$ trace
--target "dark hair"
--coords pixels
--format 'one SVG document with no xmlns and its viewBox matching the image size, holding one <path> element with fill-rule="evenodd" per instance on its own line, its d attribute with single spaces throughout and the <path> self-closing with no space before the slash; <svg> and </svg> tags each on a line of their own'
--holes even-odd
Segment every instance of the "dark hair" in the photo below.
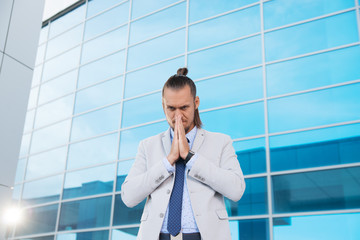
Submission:
<svg viewBox="0 0 360 240">
<path fill-rule="evenodd" d="M 196 88 L 195 84 L 190 78 L 186 76 L 188 72 L 188 68 L 180 68 L 177 70 L 177 74 L 174 75 L 169 78 L 165 83 L 162 90 L 162 97 L 164 96 L 164 92 L 165 88 L 170 88 L 176 90 L 177 90 L 184 88 L 187 84 L 190 88 L 191 94 L 195 102 L 196 94 Z M 199 113 L 199 109 L 195 109 L 194 123 L 196 127 L 201 128 L 202 124 Z"/>
</svg>

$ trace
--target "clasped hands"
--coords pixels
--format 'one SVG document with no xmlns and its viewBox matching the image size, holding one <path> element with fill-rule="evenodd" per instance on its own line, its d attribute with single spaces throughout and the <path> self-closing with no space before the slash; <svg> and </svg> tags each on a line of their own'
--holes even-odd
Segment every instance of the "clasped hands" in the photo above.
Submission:
<svg viewBox="0 0 360 240">
<path fill-rule="evenodd" d="M 185 159 L 188 154 L 189 150 L 189 145 L 187 139 L 185 135 L 185 130 L 182 121 L 182 116 L 178 114 L 175 118 L 174 134 L 170 153 L 167 157 L 167 158 L 171 165 L 175 165 L 173 164 L 180 158 Z"/>
</svg>

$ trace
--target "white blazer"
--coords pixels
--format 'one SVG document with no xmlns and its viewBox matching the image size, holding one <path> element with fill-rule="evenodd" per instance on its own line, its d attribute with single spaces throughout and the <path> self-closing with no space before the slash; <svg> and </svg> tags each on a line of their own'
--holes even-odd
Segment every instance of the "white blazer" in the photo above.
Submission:
<svg viewBox="0 0 360 240">
<path fill-rule="evenodd" d="M 189 195 L 195 219 L 203 240 L 231 240 L 230 230 L 227 213 L 224 202 L 224 196 L 234 201 L 239 201 L 245 191 L 245 183 L 243 174 L 229 136 L 219 133 L 214 133 L 198 128 L 192 149 L 198 156 L 192 168 L 186 173 Z M 135 161 L 130 171 L 123 184 L 121 193 L 122 199 L 126 206 L 131 207 L 135 206 L 147 198 L 143 213 L 141 219 L 141 223 L 138 235 L 136 240 L 158 240 L 160 232 L 169 201 L 174 182 L 174 178 L 173 174 L 168 172 L 163 162 L 163 158 L 169 154 L 171 149 L 170 128 L 167 131 L 144 140 L 140 142 Z"/>
</svg>

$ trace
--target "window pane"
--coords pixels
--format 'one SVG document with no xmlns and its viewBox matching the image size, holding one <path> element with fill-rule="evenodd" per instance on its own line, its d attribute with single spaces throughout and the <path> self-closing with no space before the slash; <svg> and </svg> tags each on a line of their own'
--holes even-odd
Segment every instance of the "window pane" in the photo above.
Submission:
<svg viewBox="0 0 360 240">
<path fill-rule="evenodd" d="M 43 64 L 39 65 L 34 68 L 32 81 L 31 86 L 32 87 L 33 87 L 39 84 L 41 80 L 43 65 L 41 65 Z"/>
<path fill-rule="evenodd" d="M 12 196 L 12 200 L 14 203 L 18 203 L 19 202 L 22 189 L 22 185 L 20 183 L 19 185 L 15 185 L 13 191 Z"/>
<path fill-rule="evenodd" d="M 125 206 L 121 199 L 121 195 L 116 195 L 115 198 L 114 216 L 113 225 L 123 225 L 136 224 L 140 223 L 140 220 L 146 200 L 146 199 L 136 206 L 132 208 L 129 208 Z"/>
<path fill-rule="evenodd" d="M 132 70 L 140 67 L 146 65 L 154 63 L 165 59 L 179 55 L 184 53 L 185 49 L 185 31 L 186 30 L 182 29 L 168 34 L 151 40 L 129 48 L 128 52 L 128 56 L 127 71 Z M 161 49 L 161 51 L 158 50 Z"/>
<path fill-rule="evenodd" d="M 121 189 L 121 185 L 122 185 L 134 162 L 134 160 L 129 160 L 125 161 L 122 161 L 118 163 L 117 181 L 116 190 L 116 191 L 120 191 Z"/>
<path fill-rule="evenodd" d="M 115 169 L 115 164 L 111 164 L 107 165 L 101 166 L 74 172 L 67 173 L 65 179 L 63 195 L 63 199 L 67 199 L 105 193 L 113 191 L 113 185 Z"/>
<path fill-rule="evenodd" d="M 310 89 L 338 83 L 360 79 L 360 47 L 357 46 L 347 48 L 292 60 L 269 65 L 266 68 L 266 72 L 268 96 L 271 96 Z"/>
<path fill-rule="evenodd" d="M 49 59 L 73 47 L 77 45 L 81 42 L 82 38 L 83 28 L 83 24 L 79 25 L 74 28 L 50 40 L 47 44 L 47 48 L 46 59 Z"/>
<path fill-rule="evenodd" d="M 87 20 L 85 28 L 85 40 L 87 40 L 98 35 L 123 24 L 128 22 L 129 6 L 129 2 L 126 2 L 122 4 L 89 20 Z"/>
<path fill-rule="evenodd" d="M 15 183 L 17 183 L 22 182 L 24 178 L 25 170 L 27 159 L 25 158 L 21 158 L 23 159 L 19 159 L 17 165 L 15 179 Z"/>
<path fill-rule="evenodd" d="M 324 211 L 329 210 L 352 209 L 360 207 L 360 167 L 355 167 L 351 168 L 345 168 L 311 172 L 290 174 L 274 176 L 272 178 L 272 184 L 274 193 L 273 200 L 273 208 L 275 213 L 304 212 L 309 211 Z"/>
<path fill-rule="evenodd" d="M 83 44 L 81 63 L 83 64 L 114 52 L 119 50 L 125 48 L 127 43 L 128 27 L 124 26 L 99 37 L 87 42 Z"/>
<path fill-rule="evenodd" d="M 67 147 L 63 147 L 35 155 L 33 155 L 29 158 L 26 169 L 26 180 L 37 178 L 51 174 L 58 173 L 64 171 L 65 167 L 65 163 L 67 151 Z"/>
<path fill-rule="evenodd" d="M 189 29 L 189 51 L 205 47 L 211 45 L 230 40 L 255 33 L 260 31 L 260 9 L 257 4 L 256 6 L 239 11 L 226 15 L 190 26 Z"/>
<path fill-rule="evenodd" d="M 35 65 L 39 65 L 38 64 L 43 62 L 44 61 L 45 51 L 46 44 L 42 44 L 44 45 L 39 46 L 37 50 L 36 60 L 35 61 Z"/>
<path fill-rule="evenodd" d="M 71 95 L 64 97 L 50 103 L 38 107 L 36 115 L 35 124 L 35 128 L 38 128 L 52 123 L 61 120 L 68 118 L 72 116 L 74 100 L 74 96 L 72 93 Z"/>
<path fill-rule="evenodd" d="M 55 175 L 57 176 L 50 177 L 35 181 L 25 183 L 23 192 L 22 197 L 22 203 L 29 204 L 36 204 L 48 202 L 55 201 L 59 200 L 62 186 L 63 179 L 63 175 Z"/>
<path fill-rule="evenodd" d="M 81 90 L 76 93 L 76 97 L 75 108 L 74 113 L 76 114 L 95 108 L 120 101 L 122 97 L 123 90 L 123 77 L 119 77 L 85 89 Z"/>
<path fill-rule="evenodd" d="M 176 73 L 177 70 L 180 66 L 184 66 L 185 62 L 184 57 L 180 57 L 175 59 L 158 64 L 133 72 L 126 74 L 125 94 L 125 98 L 133 97 L 139 95 L 149 92 L 161 89 L 168 78 Z"/>
<path fill-rule="evenodd" d="M 39 45 L 45 42 L 46 42 L 48 35 L 49 25 L 46 26 L 41 28 L 43 29 L 40 30 L 40 32 Z"/>
<path fill-rule="evenodd" d="M 100 12 L 105 10 L 123 1 L 124 0 L 105 0 L 107 1 L 99 0 L 90 0 L 89 2 L 88 0 L 87 13 L 87 18 L 91 17 L 95 15 Z"/>
<path fill-rule="evenodd" d="M 333 165 L 360 162 L 360 124 L 355 124 L 309 131 L 276 136 L 270 137 L 271 171 L 277 171 L 314 167 Z"/>
<path fill-rule="evenodd" d="M 269 232 L 268 219 L 252 219 L 250 220 L 236 220 L 230 221 L 230 226 L 232 238 L 232 240 L 269 240 Z"/>
<path fill-rule="evenodd" d="M 78 75 L 78 71 L 74 70 L 52 80 L 42 84 L 40 89 L 39 100 L 39 104 L 43 104 L 44 103 L 65 95 L 74 91 L 76 87 L 76 84 Z"/>
<path fill-rule="evenodd" d="M 290 217 L 274 218 L 274 227 L 273 231 L 275 240 L 280 240 L 291 239 L 291 236 L 295 236 L 299 239 L 325 239 L 329 240 L 348 239 L 353 239 L 360 235 L 360 231 L 358 226 L 360 225 L 360 213 L 352 213 L 348 214 L 344 213 L 345 214 L 331 214 L 323 215 L 301 216 Z"/>
<path fill-rule="evenodd" d="M 71 135 L 71 141 L 75 141 L 81 139 L 88 138 L 97 135 L 116 130 L 119 128 L 120 114 L 120 104 L 116 104 L 111 106 L 75 117 L 73 120 Z"/>
<path fill-rule="evenodd" d="M 155 1 L 141 0 L 133 0 L 132 3 L 132 16 L 131 14 L 132 19 L 134 19 L 140 17 L 149 13 L 157 10 L 167 6 L 173 3 L 178 2 L 178 0 L 159 0 Z"/>
<path fill-rule="evenodd" d="M 37 103 L 39 88 L 40 87 L 34 87 L 36 88 L 32 88 L 30 91 L 28 103 L 28 109 L 30 109 L 36 107 Z"/>
<path fill-rule="evenodd" d="M 189 71 L 191 73 L 192 79 L 196 80 L 195 79 L 214 75 L 234 70 L 252 66 L 256 65 L 261 63 L 262 59 L 261 55 L 261 38 L 257 36 L 249 38 L 227 44 L 219 46 L 202 51 L 190 54 L 188 57 L 188 61 Z"/>
<path fill-rule="evenodd" d="M 265 29 L 269 29 L 288 24 L 323 15 L 342 10 L 343 9 L 350 8 L 354 6 L 354 0 L 334 0 L 330 1 L 324 0 L 278 0 L 276 1 L 271 1 L 264 3 L 264 19 Z"/>
<path fill-rule="evenodd" d="M 44 64 L 44 68 L 42 81 L 44 82 L 44 81 L 48 80 L 77 67 L 79 64 L 80 51 L 80 47 L 77 47 L 69 51 L 48 61 Z"/>
<path fill-rule="evenodd" d="M 34 118 L 35 114 L 35 110 L 31 110 L 26 113 L 26 117 L 24 127 L 24 132 L 27 132 L 32 130 L 33 128 Z"/>
<path fill-rule="evenodd" d="M 108 240 L 109 231 L 105 230 L 107 231 L 102 231 L 86 232 L 72 233 L 58 234 L 57 236 L 57 240 L 89 240 L 93 239 L 100 240 Z"/>
<path fill-rule="evenodd" d="M 96 61 L 85 65 L 80 68 L 79 78 L 78 83 L 78 89 L 95 83 L 124 73 L 125 55 L 125 51 L 121 51 Z"/>
<path fill-rule="evenodd" d="M 225 201 L 226 206 L 229 217 L 240 216 L 252 215 L 267 214 L 268 212 L 267 188 L 267 183 L 266 178 L 251 178 L 249 179 L 245 179 L 246 186 L 246 190 L 240 201 L 234 202 L 226 198 Z"/>
<path fill-rule="evenodd" d="M 58 203 L 53 205 L 45 206 L 44 207 L 32 208 L 24 210 L 23 215 L 23 219 L 31 219 L 31 221 L 26 221 L 26 224 L 19 224 L 16 228 L 16 236 L 35 234 L 50 232 L 54 232 L 55 230 L 56 220 L 58 208 Z"/>
<path fill-rule="evenodd" d="M 122 126 L 123 128 L 140 124 L 157 120 L 165 118 L 164 114 L 161 101 L 161 93 L 159 92 L 157 93 L 138 98 L 127 101 L 125 101 L 123 107 Z"/>
<path fill-rule="evenodd" d="M 127 130 L 121 132 L 120 149 L 119 157 L 120 159 L 129 158 L 135 157 L 137 151 L 138 145 L 140 141 L 146 138 L 160 133 L 167 130 L 169 127 L 167 122 L 166 121 L 162 121 L 162 122 L 157 123 L 140 127 Z"/>
<path fill-rule="evenodd" d="M 265 34 L 265 46 L 266 60 L 271 61 L 294 56 L 321 50 L 352 43 L 358 41 L 358 33 L 356 19 L 356 15 L 354 11 L 334 16 L 287 28 L 271 32 Z"/>
<path fill-rule="evenodd" d="M 201 118 L 205 129 L 211 131 L 224 133 L 230 135 L 233 139 L 257 135 L 264 134 L 264 115 L 263 102 L 262 102 L 228 108 L 207 112 L 201 113 Z"/>
<path fill-rule="evenodd" d="M 243 6 L 257 2 L 257 0 L 244 0 L 240 1 L 232 0 L 223 1 L 213 0 L 190 0 L 190 22 L 198 21 L 198 20 L 206 18 L 225 12 L 238 8 L 243 7 Z"/>
<path fill-rule="evenodd" d="M 80 23 L 84 20 L 85 14 L 85 6 L 83 3 L 81 6 L 73 10 L 65 15 L 61 17 L 56 19 L 56 20 L 51 22 L 50 27 L 50 34 L 49 38 L 51 38 L 63 32 L 73 26 Z"/>
<path fill-rule="evenodd" d="M 138 227 L 134 227 L 136 228 L 132 228 L 116 229 L 112 230 L 112 240 L 126 239 L 127 240 L 136 240 L 139 229 Z"/>
<path fill-rule="evenodd" d="M 237 157 L 244 175 L 262 173 L 266 172 L 266 155 L 265 138 L 260 138 L 256 139 L 241 141 L 234 142 L 233 145 L 237 155 Z"/>
<path fill-rule="evenodd" d="M 181 3 L 161 11 L 131 23 L 130 38 L 130 44 L 134 44 L 141 41 L 145 40 L 160 34 L 165 33 L 173 29 L 184 26 L 186 23 L 186 2 Z"/>
<path fill-rule="evenodd" d="M 248 70 L 223 76 L 204 80 L 196 82 L 197 89 L 198 95 L 201 101 L 199 108 L 200 110 L 223 106 L 252 100 L 259 99 L 263 98 L 263 73 L 262 68 L 257 68 Z"/>
<path fill-rule="evenodd" d="M 88 228 L 103 227 L 109 226 L 112 196 L 107 197 L 96 198 L 70 202 L 62 203 L 59 223 L 59 227 L 58 227 L 60 231 L 65 230 L 84 229 Z"/>
<path fill-rule="evenodd" d="M 45 128 L 38 130 L 33 133 L 32 143 L 30 152 L 31 154 L 54 147 L 66 144 L 69 140 L 70 126 L 70 120 L 66 120 L 66 121 L 61 122 Z"/>
<path fill-rule="evenodd" d="M 117 160 L 118 140 L 118 133 L 108 135 L 92 139 L 77 143 L 71 144 L 69 147 L 69 152 L 67 165 L 67 169 L 74 169 L 93 165 Z"/>
<path fill-rule="evenodd" d="M 20 149 L 20 153 L 19 156 L 24 156 L 28 154 L 30 143 L 31 138 L 31 134 L 24 134 L 22 137 L 21 145 Z"/>
<path fill-rule="evenodd" d="M 303 94 L 278 99 L 270 100 L 268 105 L 269 113 L 269 128 L 270 132 L 279 132 L 289 130 L 305 128 L 355 120 L 359 120 L 360 110 L 360 84 L 353 84 L 345 86 L 339 87 Z"/>
</svg>

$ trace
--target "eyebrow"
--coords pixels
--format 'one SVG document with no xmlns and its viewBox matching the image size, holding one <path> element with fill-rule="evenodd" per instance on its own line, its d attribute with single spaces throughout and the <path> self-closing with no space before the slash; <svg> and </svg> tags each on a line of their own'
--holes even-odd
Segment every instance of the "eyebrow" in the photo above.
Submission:
<svg viewBox="0 0 360 240">
<path fill-rule="evenodd" d="M 177 107 L 169 105 L 166 105 L 167 108 L 175 108 L 176 110 Z M 188 107 L 191 105 L 187 104 L 179 107 L 178 108 Z"/>
</svg>

